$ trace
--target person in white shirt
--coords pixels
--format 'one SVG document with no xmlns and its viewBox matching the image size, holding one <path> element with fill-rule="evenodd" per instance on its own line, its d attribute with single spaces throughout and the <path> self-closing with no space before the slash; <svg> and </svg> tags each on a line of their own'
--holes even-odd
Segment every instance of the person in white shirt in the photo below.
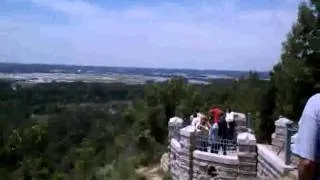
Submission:
<svg viewBox="0 0 320 180">
<path fill-rule="evenodd" d="M 199 111 L 196 109 L 190 117 L 190 121 L 192 125 L 194 123 L 192 123 L 194 118 L 198 117 Z"/>
<path fill-rule="evenodd" d="M 234 112 L 230 109 L 232 108 L 227 108 L 226 111 L 226 120 L 228 124 L 228 128 L 229 127 L 229 123 L 234 121 Z"/>
<path fill-rule="evenodd" d="M 199 112 L 197 109 L 194 114 L 190 117 L 191 123 L 192 126 L 196 127 L 198 123 L 199 124 L 201 120 L 201 119 L 205 117 L 203 114 L 199 113 Z"/>
<path fill-rule="evenodd" d="M 192 121 L 191 125 L 195 127 L 199 124 L 200 124 L 201 118 L 199 117 L 194 117 L 192 120 Z"/>
<path fill-rule="evenodd" d="M 226 109 L 226 120 L 228 128 L 228 139 L 233 140 L 235 140 L 235 125 L 236 127 L 235 120 L 235 114 L 230 107 Z"/>
<path fill-rule="evenodd" d="M 312 96 L 307 102 L 305 106 L 301 117 L 299 121 L 299 127 L 294 146 L 292 152 L 300 157 L 298 168 L 299 179 L 307 180 L 320 179 L 320 93 L 319 93 Z"/>
</svg>

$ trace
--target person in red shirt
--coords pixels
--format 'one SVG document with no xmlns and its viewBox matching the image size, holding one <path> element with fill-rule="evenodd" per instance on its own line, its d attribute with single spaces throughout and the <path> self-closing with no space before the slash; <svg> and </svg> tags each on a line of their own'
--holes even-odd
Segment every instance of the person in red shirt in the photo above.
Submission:
<svg viewBox="0 0 320 180">
<path fill-rule="evenodd" d="M 213 123 L 218 123 L 220 118 L 221 114 L 223 114 L 223 111 L 217 107 L 215 107 L 211 109 L 210 108 L 209 113 L 210 117 L 213 118 Z"/>
</svg>

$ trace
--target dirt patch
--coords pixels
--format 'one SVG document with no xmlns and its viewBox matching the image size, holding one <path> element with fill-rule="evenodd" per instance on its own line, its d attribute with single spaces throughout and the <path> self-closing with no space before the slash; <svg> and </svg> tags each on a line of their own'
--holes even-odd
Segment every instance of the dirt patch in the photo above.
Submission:
<svg viewBox="0 0 320 180">
<path fill-rule="evenodd" d="M 155 165 L 147 167 L 142 167 L 136 170 L 137 174 L 141 177 L 143 178 L 141 179 L 150 180 L 162 180 L 164 176 L 162 171 L 160 167 L 160 165 Z"/>
</svg>

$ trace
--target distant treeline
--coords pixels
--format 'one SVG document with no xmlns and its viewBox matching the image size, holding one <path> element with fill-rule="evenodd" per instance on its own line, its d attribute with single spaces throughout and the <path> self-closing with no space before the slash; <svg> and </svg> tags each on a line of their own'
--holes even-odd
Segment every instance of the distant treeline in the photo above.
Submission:
<svg viewBox="0 0 320 180">
<path fill-rule="evenodd" d="M 146 68 L 124 67 L 115 67 L 93 66 L 66 65 L 39 64 L 31 64 L 9 63 L 0 63 L 0 73 L 50 73 L 54 72 L 75 73 L 94 73 L 98 74 L 109 73 L 117 73 L 137 75 L 156 76 L 167 77 L 171 77 L 175 74 L 179 74 L 183 73 L 193 77 L 197 77 L 205 75 L 211 75 L 226 76 L 234 78 L 241 78 L 248 72 L 244 71 L 238 71 L 216 70 L 205 70 L 183 69 L 175 69 L 153 68 Z M 269 79 L 269 72 L 258 72 L 259 77 L 262 79 Z"/>
</svg>

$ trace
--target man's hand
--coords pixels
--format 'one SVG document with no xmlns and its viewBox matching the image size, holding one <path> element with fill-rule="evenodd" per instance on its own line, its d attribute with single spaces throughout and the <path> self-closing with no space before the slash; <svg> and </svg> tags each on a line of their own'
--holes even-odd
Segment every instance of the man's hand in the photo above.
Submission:
<svg viewBox="0 0 320 180">
<path fill-rule="evenodd" d="M 316 163 L 313 162 L 313 161 L 301 158 L 298 166 L 299 176 L 299 180 L 312 180 L 313 176 L 315 175 L 316 169 Z"/>
</svg>

